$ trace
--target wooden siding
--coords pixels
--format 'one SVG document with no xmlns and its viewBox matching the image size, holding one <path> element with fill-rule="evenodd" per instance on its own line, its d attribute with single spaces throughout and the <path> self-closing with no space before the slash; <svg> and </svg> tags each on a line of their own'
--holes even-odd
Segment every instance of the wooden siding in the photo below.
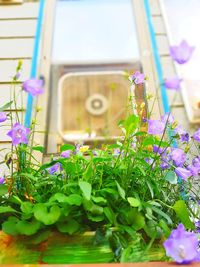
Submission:
<svg viewBox="0 0 200 267">
<path fill-rule="evenodd" d="M 13 95 L 13 88 L 10 83 L 13 75 L 15 74 L 15 70 L 19 60 L 23 60 L 23 67 L 19 82 L 15 89 L 17 104 L 12 106 L 13 112 L 13 117 L 17 116 L 15 110 L 18 110 L 20 118 L 23 120 L 24 116 L 24 112 L 20 112 L 26 107 L 26 94 L 20 94 L 21 90 L 21 82 L 28 78 L 30 74 L 31 60 L 33 52 L 34 39 L 36 27 L 38 11 L 38 2 L 28 2 L 24 1 L 24 3 L 20 5 L 1 5 L 0 8 L 0 106 L 11 100 L 9 96 Z M 9 152 L 8 148 L 12 147 L 11 146 L 10 138 L 8 138 L 7 133 L 10 127 L 11 123 L 9 120 L 1 125 L 0 132 L 0 162 L 4 158 L 5 154 Z M 1 166 L 0 171 L 0 175 L 4 174 L 7 169 Z"/>
</svg>

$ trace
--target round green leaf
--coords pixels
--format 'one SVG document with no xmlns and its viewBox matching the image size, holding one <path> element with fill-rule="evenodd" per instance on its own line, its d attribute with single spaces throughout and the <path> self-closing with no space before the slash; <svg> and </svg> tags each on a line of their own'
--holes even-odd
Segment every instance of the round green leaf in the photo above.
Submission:
<svg viewBox="0 0 200 267">
<path fill-rule="evenodd" d="M 80 224 L 76 221 L 72 219 L 73 220 L 71 220 L 67 222 L 65 222 L 57 223 L 57 227 L 60 232 L 63 233 L 67 233 L 71 235 L 72 234 L 78 231 L 80 227 Z"/>
<path fill-rule="evenodd" d="M 26 214 L 28 214 L 32 213 L 33 208 L 33 204 L 30 202 L 24 202 L 20 205 L 22 206 L 20 207 L 22 212 Z"/>
<path fill-rule="evenodd" d="M 130 205 L 130 206 L 135 207 L 139 207 L 140 205 L 140 201 L 137 199 L 132 197 L 128 197 L 127 199 Z"/>
<path fill-rule="evenodd" d="M 51 225 L 58 221 L 59 218 L 61 214 L 61 212 L 60 208 L 56 205 L 54 205 L 48 210 L 45 204 L 39 203 L 41 204 L 36 204 L 33 210 L 34 211 L 34 215 L 37 220 L 45 224 L 46 225 Z"/>
<path fill-rule="evenodd" d="M 32 220 L 31 222 L 25 221 L 19 221 L 16 226 L 16 228 L 20 234 L 25 235 L 33 235 L 33 234 L 37 233 L 37 232 L 40 228 L 41 223 L 40 222 L 36 220 Z"/>
</svg>

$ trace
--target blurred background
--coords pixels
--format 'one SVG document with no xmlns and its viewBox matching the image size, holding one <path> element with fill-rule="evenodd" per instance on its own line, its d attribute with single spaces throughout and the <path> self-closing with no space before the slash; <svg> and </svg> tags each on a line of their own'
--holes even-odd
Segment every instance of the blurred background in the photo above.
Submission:
<svg viewBox="0 0 200 267">
<path fill-rule="evenodd" d="M 41 111 L 38 115 L 38 129 L 44 133 L 36 135 L 36 141 L 46 147 L 46 155 L 57 153 L 61 144 L 82 142 L 90 144 L 100 144 L 104 142 L 111 142 L 119 137 L 117 122 L 126 115 L 128 105 L 127 100 L 130 94 L 130 84 L 125 76 L 138 71 L 144 72 L 148 79 L 144 86 L 136 87 L 136 103 L 142 103 L 147 92 L 157 97 L 155 103 L 150 103 L 149 109 L 152 109 L 154 118 L 158 118 L 171 110 L 176 119 L 187 130 L 196 128 L 200 121 L 200 79 L 198 67 L 200 56 L 200 38 L 197 30 L 200 24 L 200 0 L 56 0 L 27 1 L 19 0 L 0 0 L 0 106 L 9 101 L 13 89 L 10 78 L 15 74 L 15 69 L 19 60 L 23 60 L 23 70 L 16 88 L 17 96 L 21 89 L 21 83 L 30 77 L 39 77 L 44 80 L 45 88 L 45 93 L 35 101 L 25 95 L 17 97 L 17 106 L 13 108 L 13 115 L 16 109 L 20 112 L 23 122 L 28 126 L 35 115 L 35 106 L 41 107 Z M 186 40 L 190 46 L 196 46 L 191 59 L 187 64 L 179 65 L 173 61 L 170 55 L 170 46 L 178 46 L 182 40 Z M 180 91 L 165 89 L 164 80 L 176 76 L 183 79 Z M 0 149 L 3 149 L 2 157 L 5 149 L 10 147 L 10 140 L 6 135 L 9 125 L 2 125 L 0 137 Z"/>
</svg>

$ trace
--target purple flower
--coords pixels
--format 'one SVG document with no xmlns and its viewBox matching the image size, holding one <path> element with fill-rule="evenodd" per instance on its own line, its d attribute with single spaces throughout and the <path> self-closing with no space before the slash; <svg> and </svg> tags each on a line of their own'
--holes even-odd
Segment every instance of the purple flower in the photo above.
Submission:
<svg viewBox="0 0 200 267">
<path fill-rule="evenodd" d="M 171 46 L 170 49 L 170 53 L 172 58 L 179 64 L 183 64 L 189 61 L 195 48 L 194 47 L 190 47 L 187 42 L 183 40 L 180 44 L 179 46 Z"/>
<path fill-rule="evenodd" d="M 178 167 L 175 169 L 175 173 L 176 173 L 178 177 L 182 178 L 183 180 L 187 180 L 187 177 L 188 179 L 191 175 L 192 177 L 192 175 L 191 171 L 184 168 Z"/>
<path fill-rule="evenodd" d="M 198 142 L 200 142 L 200 127 L 193 135 L 193 139 Z"/>
<path fill-rule="evenodd" d="M 0 112 L 0 123 L 6 121 L 7 120 L 7 116 L 5 112 Z"/>
<path fill-rule="evenodd" d="M 165 125 L 162 121 L 158 120 L 148 120 L 148 133 L 151 134 L 155 135 L 158 134 L 162 134 L 164 130 L 165 126 Z"/>
<path fill-rule="evenodd" d="M 186 154 L 182 151 L 184 150 L 177 148 L 175 148 L 171 151 L 170 156 L 171 160 L 173 160 L 175 165 L 178 166 L 182 166 L 186 160 Z"/>
<path fill-rule="evenodd" d="M 163 154 L 162 153 L 164 152 L 165 148 L 154 145 L 153 146 L 153 153 Z"/>
<path fill-rule="evenodd" d="M 177 77 L 172 77 L 174 78 L 169 78 L 165 80 L 164 84 L 166 88 L 170 89 L 179 90 L 180 88 L 180 84 L 182 81 L 182 79 L 180 79 Z"/>
<path fill-rule="evenodd" d="M 200 172 L 200 167 L 196 167 L 192 165 L 188 165 L 187 168 L 190 172 L 191 172 L 192 176 L 198 176 L 198 175 Z"/>
<path fill-rule="evenodd" d="M 4 177 L 0 177 L 0 185 L 4 183 L 5 182 L 5 178 Z"/>
<path fill-rule="evenodd" d="M 196 157 L 192 160 L 193 167 L 194 166 L 195 167 L 199 167 L 200 169 L 200 157 L 198 156 Z"/>
<path fill-rule="evenodd" d="M 198 244 L 198 240 L 196 234 L 191 232 L 187 232 L 184 227 L 183 224 L 179 224 L 177 228 L 178 229 L 172 230 L 172 231 L 169 237 L 163 244 L 164 247 L 166 251 L 166 255 L 172 258 L 178 263 L 189 263 L 193 261 L 196 261 L 198 257 L 199 259 Z"/>
<path fill-rule="evenodd" d="M 51 167 L 46 170 L 50 173 L 48 174 L 52 174 L 51 175 L 59 171 L 61 166 L 60 163 L 57 163 L 55 164 Z"/>
<path fill-rule="evenodd" d="M 21 143 L 26 144 L 28 143 L 28 136 L 30 132 L 30 129 L 25 127 L 22 125 L 18 123 L 16 123 L 13 127 L 7 134 L 10 138 L 11 137 L 13 145 L 16 146 L 16 145 Z"/>
<path fill-rule="evenodd" d="M 61 157 L 65 158 L 69 158 L 71 154 L 72 151 L 70 150 L 65 150 L 67 151 L 63 151 L 61 154 Z"/>
<path fill-rule="evenodd" d="M 189 142 L 190 136 L 189 138 L 189 134 L 181 127 L 183 126 L 178 125 L 180 126 L 178 126 L 174 129 L 174 133 L 179 135 L 181 143 L 182 142 Z"/>
<path fill-rule="evenodd" d="M 161 117 L 161 121 L 166 124 L 166 123 L 171 124 L 174 122 L 174 118 L 171 113 L 167 113 Z"/>
<path fill-rule="evenodd" d="M 144 83 L 145 77 L 146 76 L 138 71 L 137 71 L 131 76 L 131 79 L 135 84 L 139 84 Z"/>
<path fill-rule="evenodd" d="M 39 79 L 28 79 L 30 80 L 26 80 L 23 84 L 23 87 L 24 91 L 28 92 L 29 93 L 33 96 L 37 96 L 43 93 L 44 89 L 43 88 L 43 81 Z"/>
<path fill-rule="evenodd" d="M 169 155 L 162 155 L 161 158 L 161 162 L 160 167 L 163 171 L 164 170 L 170 167 L 169 161 L 170 163 L 170 159 Z"/>
</svg>

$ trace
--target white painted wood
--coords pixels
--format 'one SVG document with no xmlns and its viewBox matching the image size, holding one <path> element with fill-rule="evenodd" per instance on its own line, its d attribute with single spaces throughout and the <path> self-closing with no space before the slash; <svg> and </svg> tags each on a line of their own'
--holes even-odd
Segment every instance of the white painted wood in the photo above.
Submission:
<svg viewBox="0 0 200 267">
<path fill-rule="evenodd" d="M 0 59 L 8 58 L 12 59 L 13 58 L 22 58 L 32 57 L 33 50 L 33 46 L 34 44 L 33 39 L 2 39 L 0 42 Z"/>
<path fill-rule="evenodd" d="M 24 19 L 37 18 L 38 14 L 38 4 L 37 2 L 33 3 L 29 2 L 31 3 L 25 3 L 21 5 L 9 5 L 1 6 L 0 9 L 0 19 L 13 19 L 18 18 L 16 19 L 22 18 Z"/>
<path fill-rule="evenodd" d="M 160 15 L 161 13 L 160 4 L 159 6 L 159 1 L 157 0 L 151 0 L 149 1 L 150 5 L 151 13 L 153 15 Z"/>
<path fill-rule="evenodd" d="M 20 85 L 16 85 L 15 88 L 15 89 L 10 85 L 8 84 L 4 84 L 6 85 L 1 84 L 0 87 L 0 107 L 4 105 L 6 103 L 10 102 L 11 97 L 9 96 L 14 95 L 14 90 L 15 90 L 16 100 L 16 107 L 13 103 L 12 108 L 12 109 L 16 109 L 14 108 L 21 109 L 26 107 L 26 105 L 27 93 L 23 92 L 22 93 L 22 89 Z"/>
<path fill-rule="evenodd" d="M 169 45 L 167 36 L 158 35 L 156 38 L 157 39 L 157 43 L 158 49 L 160 56 L 165 55 L 169 55 Z"/>
<path fill-rule="evenodd" d="M 12 78 L 16 73 L 16 69 L 18 62 L 17 60 L 0 60 L 0 82 L 11 82 Z M 21 75 L 19 79 L 19 81 L 23 81 L 29 78 L 30 74 L 31 62 L 31 60 L 23 60 L 22 70 Z M 1 44 L 1 40 L 0 42 Z"/>
<path fill-rule="evenodd" d="M 34 20 L 0 20 L 0 38 L 3 37 L 25 37 L 23 36 L 31 37 L 35 36 L 36 26 L 37 21 L 36 19 Z"/>
<path fill-rule="evenodd" d="M 163 69 L 163 74 L 164 78 L 170 78 L 176 76 L 176 72 L 174 66 L 174 64 L 170 56 L 161 56 L 160 58 L 162 67 Z"/>
<path fill-rule="evenodd" d="M 164 22 L 161 16 L 153 16 L 152 19 L 153 24 L 155 33 L 158 34 L 165 34 L 166 32 Z"/>
</svg>

